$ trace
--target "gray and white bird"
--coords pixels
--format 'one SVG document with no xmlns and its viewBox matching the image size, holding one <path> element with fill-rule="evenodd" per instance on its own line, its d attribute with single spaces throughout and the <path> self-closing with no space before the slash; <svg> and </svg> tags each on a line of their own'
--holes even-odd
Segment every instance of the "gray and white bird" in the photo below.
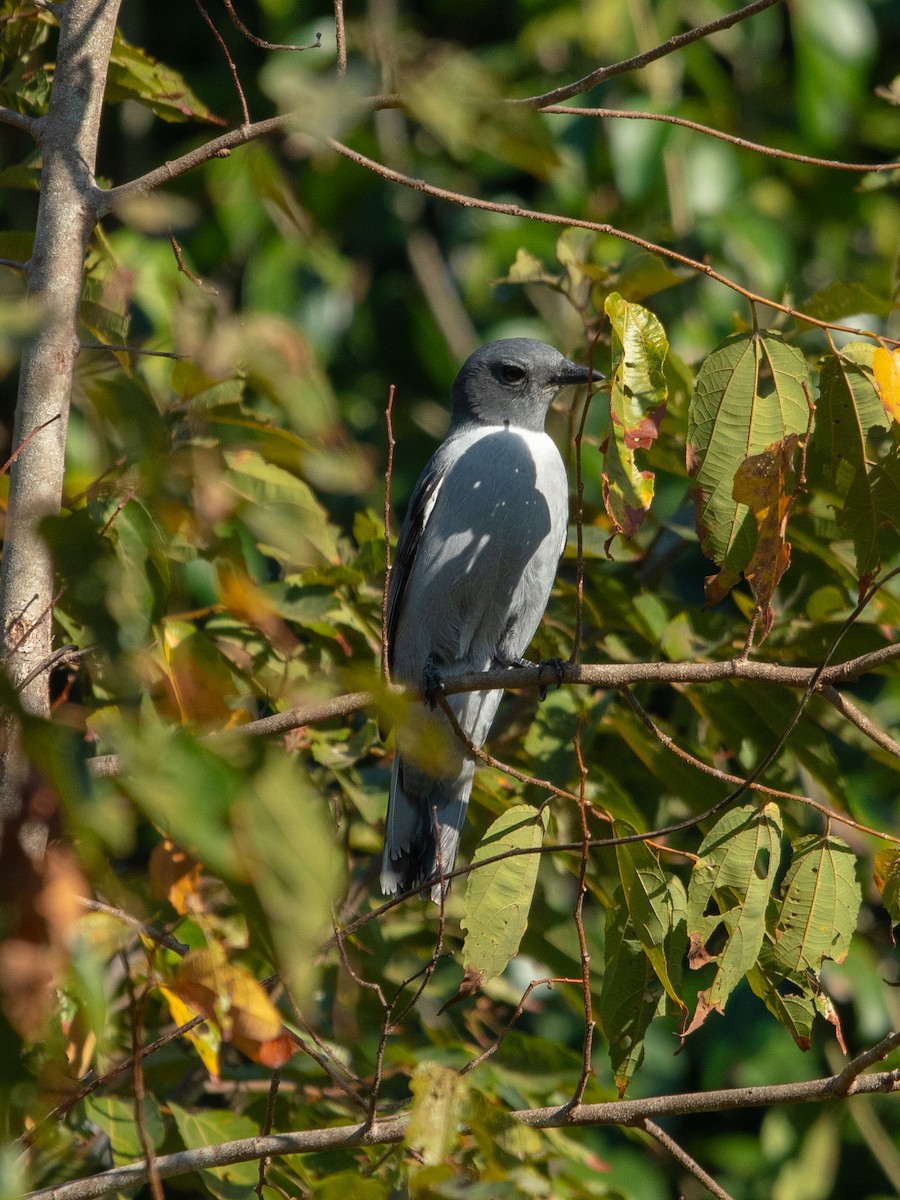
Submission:
<svg viewBox="0 0 900 1200">
<path fill-rule="evenodd" d="M 473 353 L 460 370 L 452 388 L 452 416 L 447 436 L 426 466 L 416 486 L 399 537 L 390 583 L 387 611 L 389 660 L 393 680 L 434 692 L 443 676 L 519 665 L 543 615 L 566 541 L 569 509 L 567 476 L 559 451 L 543 427 L 550 406 L 562 387 L 602 380 L 603 375 L 571 362 L 551 346 L 531 339 L 517 338 L 493 342 Z M 441 877 L 452 871 L 474 776 L 475 759 L 454 733 L 443 711 L 423 706 L 412 710 L 397 731 L 380 882 L 385 895 L 430 885 L 432 899 L 441 902 Z M 462 730 L 477 747 L 485 742 L 501 697 L 500 690 L 455 694 L 447 700 Z"/>
</svg>

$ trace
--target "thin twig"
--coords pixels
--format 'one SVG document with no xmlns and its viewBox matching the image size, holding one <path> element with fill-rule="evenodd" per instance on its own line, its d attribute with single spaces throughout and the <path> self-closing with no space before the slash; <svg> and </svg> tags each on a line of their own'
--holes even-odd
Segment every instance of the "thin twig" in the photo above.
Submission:
<svg viewBox="0 0 900 1200">
<path fill-rule="evenodd" d="M 253 34 L 236 13 L 231 0 L 223 0 L 224 5 L 234 25 L 243 36 L 252 44 L 262 49 L 273 51 L 301 51 L 321 48 L 321 33 L 317 33 L 315 42 L 307 45 L 271 43 Z"/>
<path fill-rule="evenodd" d="M 733 1200 L 731 1194 L 727 1192 L 668 1134 L 654 1121 L 647 1119 L 639 1126 L 657 1141 L 696 1179 L 718 1200 Z"/>
<path fill-rule="evenodd" d="M 338 75 L 345 75 L 347 67 L 347 52 L 343 0 L 333 0 L 335 22 L 336 64 Z"/>
<path fill-rule="evenodd" d="M 879 173 L 890 172 L 900 169 L 900 162 L 864 163 L 853 163 L 805 155 L 763 145 L 684 118 L 664 113 L 598 107 L 594 108 L 560 105 L 547 105 L 540 108 L 541 113 L 560 115 L 573 115 L 591 118 L 644 120 L 655 121 L 683 127 L 769 157 L 779 158 L 829 169 L 863 173 Z"/>
<path fill-rule="evenodd" d="M 210 285 L 205 284 L 184 262 L 183 253 L 181 246 L 173 234 L 170 238 L 170 242 L 176 261 L 179 272 L 182 273 L 203 292 L 208 295 L 215 296 L 219 295 L 218 289 Z"/>
<path fill-rule="evenodd" d="M 37 434 L 61 418 L 61 414 L 57 413 L 37 426 L 27 435 L 14 452 L 0 469 L 0 476 L 4 475 L 18 459 L 21 454 Z"/>
<path fill-rule="evenodd" d="M 139 1002 L 136 997 L 128 959 L 124 951 L 119 954 L 123 963 L 124 975 L 129 1001 L 133 1064 L 132 1073 L 133 1108 L 135 1124 L 143 1153 L 151 1192 L 154 1200 L 165 1200 L 162 1184 L 156 1168 L 154 1146 L 145 1126 L 143 1109 L 146 1096 L 140 1040 L 143 1027 L 147 992 L 145 987 Z"/>
<path fill-rule="evenodd" d="M 395 395 L 395 385 L 391 384 L 385 413 L 387 436 L 387 462 L 385 476 L 384 507 L 385 565 L 385 576 L 382 595 L 381 616 L 382 635 L 381 656 L 381 676 L 384 683 L 390 685 L 390 676 L 388 634 L 388 599 L 392 567 L 390 541 L 391 511 L 391 489 L 395 443 L 392 424 L 392 412 Z"/>
<path fill-rule="evenodd" d="M 264 1136 L 270 1135 L 274 1121 L 276 1104 L 281 1078 L 281 1070 L 279 1066 L 273 1070 L 268 1092 L 265 1117 L 262 1132 Z M 267 1173 L 271 1160 L 271 1156 L 260 1157 L 258 1180 L 255 1190 L 259 1200 L 263 1200 L 263 1190 L 267 1181 Z"/>
<path fill-rule="evenodd" d="M 492 201 L 437 186 L 394 170 L 332 138 L 326 138 L 325 143 L 337 153 L 360 166 L 402 186 L 470 209 L 474 208 L 520 219 L 532 220 L 547 224 L 586 229 L 623 240 L 689 268 L 727 287 L 747 300 L 820 328 L 852 333 L 857 337 L 878 338 L 893 345 L 900 345 L 900 339 L 888 338 L 870 331 L 826 321 L 751 291 L 717 271 L 708 263 L 697 260 L 604 222 L 598 222 L 526 208 L 518 204 Z M 767 0 L 768 4 L 780 0 Z"/>
<path fill-rule="evenodd" d="M 133 354 L 138 356 L 163 358 L 173 360 L 182 360 L 190 356 L 180 353 L 142 348 L 120 343 L 80 343 L 79 350 L 104 351 Z"/>
<path fill-rule="evenodd" d="M 590 967 L 590 954 L 588 950 L 583 918 L 584 899 L 587 892 L 586 876 L 590 854 L 590 838 L 585 799 L 585 789 L 588 772 L 583 759 L 580 740 L 581 724 L 580 719 L 576 725 L 574 744 L 580 779 L 578 803 L 583 841 L 575 907 L 573 916 L 578 938 L 582 976 L 581 980 L 585 1022 L 582 1053 L 583 1059 L 581 1075 L 570 1103 L 572 1108 L 576 1108 L 581 1104 L 592 1069 L 592 1044 L 595 1024 L 593 1018 Z"/>
<path fill-rule="evenodd" d="M 523 1012 L 530 996 L 534 989 L 541 986 L 546 986 L 551 990 L 557 984 L 582 985 L 582 978 L 546 977 L 530 981 L 511 1017 L 501 1032 L 487 1048 L 478 1056 L 460 1068 L 459 1075 L 465 1075 L 479 1066 L 496 1052 Z"/>
<path fill-rule="evenodd" d="M 79 904 L 89 912 L 100 913 L 110 916 L 133 929 L 136 933 L 181 956 L 187 955 L 191 947 L 169 934 L 143 922 L 121 909 L 100 901 L 83 897 L 78 897 Z"/>
<path fill-rule="evenodd" d="M 572 648 L 568 661 L 570 665 L 576 664 L 579 658 L 583 633 L 583 610 L 585 567 L 583 547 L 584 487 L 582 453 L 583 441 L 587 418 L 594 392 L 590 380 L 587 386 L 579 424 L 575 439 L 576 501 L 575 519 L 577 552 L 576 569 L 575 620 Z M 592 379 L 593 373 L 594 356 L 600 332 L 592 341 L 589 348 L 587 365 Z"/>
<path fill-rule="evenodd" d="M 900 758 L 900 742 L 890 736 L 886 731 L 881 729 L 868 717 L 847 697 L 828 683 L 819 687 L 820 694 L 863 733 L 892 756 Z"/>
<path fill-rule="evenodd" d="M 581 79 L 545 93 L 520 99 L 517 103 L 533 108 L 543 108 L 547 105 L 561 102 L 573 96 L 590 90 L 599 83 L 627 72 L 640 69 L 682 47 L 706 38 L 714 33 L 730 27 L 772 6 L 782 0 L 755 0 L 755 2 L 715 20 L 672 37 L 665 42 L 639 55 L 597 69 Z"/>
<path fill-rule="evenodd" d="M 217 41 L 224 54 L 238 94 L 243 120 L 243 127 L 250 126 L 250 115 L 245 95 L 240 80 L 236 65 L 226 43 L 217 28 L 211 17 L 200 0 L 194 0 L 195 5 Z"/>
<path fill-rule="evenodd" d="M 895 841 L 900 845 L 900 838 L 871 828 L 846 815 L 831 809 L 809 796 L 770 787 L 755 781 L 748 781 L 743 777 L 735 775 L 712 766 L 682 748 L 654 722 L 629 688 L 622 688 L 619 693 L 627 702 L 643 725 L 667 749 L 697 770 L 721 781 L 733 784 L 748 782 L 749 789 L 774 798 L 797 802 L 818 811 L 829 821 L 834 821 L 879 838 Z"/>
</svg>

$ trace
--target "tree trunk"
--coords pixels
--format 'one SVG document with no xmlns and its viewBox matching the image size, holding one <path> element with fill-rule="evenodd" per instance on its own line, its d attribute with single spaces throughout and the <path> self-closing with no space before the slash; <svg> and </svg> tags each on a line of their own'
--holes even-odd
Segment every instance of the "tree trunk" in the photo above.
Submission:
<svg viewBox="0 0 900 1200">
<path fill-rule="evenodd" d="M 23 354 L 13 434 L 13 451 L 21 450 L 12 470 L 0 585 L 0 612 L 5 668 L 27 711 L 44 717 L 49 711 L 49 675 L 40 671 L 25 687 L 21 684 L 47 660 L 51 650 L 54 580 L 52 560 L 38 527 L 45 517 L 59 512 L 63 485 L 68 414 L 78 347 L 78 319 L 85 251 L 96 220 L 94 174 L 99 127 L 110 52 L 121 0 L 68 0 L 62 9 L 56 67 L 47 114 L 41 119 L 39 137 L 43 150 L 41 187 L 33 253 L 27 267 L 28 295 L 42 313 L 40 327 Z M 7 716 L 6 740 L 0 773 L 0 815 L 16 813 L 26 768 L 14 719 Z"/>
</svg>

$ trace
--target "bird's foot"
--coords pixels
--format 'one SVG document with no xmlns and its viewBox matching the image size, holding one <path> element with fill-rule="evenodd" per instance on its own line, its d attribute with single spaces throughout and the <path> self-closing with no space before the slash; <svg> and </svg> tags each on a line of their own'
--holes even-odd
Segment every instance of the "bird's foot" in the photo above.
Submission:
<svg viewBox="0 0 900 1200">
<path fill-rule="evenodd" d="M 557 688 L 561 687 L 564 679 L 565 667 L 565 661 L 557 657 L 553 657 L 543 660 L 538 664 L 540 681 L 545 669 L 551 670 L 554 674 Z M 541 702 L 545 700 L 547 695 L 549 684 L 543 683 L 539 683 L 538 697 Z"/>
<path fill-rule="evenodd" d="M 432 710 L 436 707 L 437 697 L 444 693 L 444 684 L 436 660 L 430 654 L 424 663 L 422 679 L 422 689 L 425 702 Z"/>
</svg>

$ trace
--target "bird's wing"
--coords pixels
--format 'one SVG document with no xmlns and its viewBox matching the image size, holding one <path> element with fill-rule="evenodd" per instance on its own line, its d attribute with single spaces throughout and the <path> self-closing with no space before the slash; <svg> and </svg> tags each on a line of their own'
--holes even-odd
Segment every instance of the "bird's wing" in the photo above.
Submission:
<svg viewBox="0 0 900 1200">
<path fill-rule="evenodd" d="M 392 566 L 387 605 L 387 628 L 389 655 L 389 666 L 393 666 L 395 635 L 397 631 L 407 589 L 422 538 L 447 472 L 457 456 L 452 446 L 445 442 L 434 454 L 422 472 L 411 499 L 405 520 L 401 529 Z"/>
</svg>

